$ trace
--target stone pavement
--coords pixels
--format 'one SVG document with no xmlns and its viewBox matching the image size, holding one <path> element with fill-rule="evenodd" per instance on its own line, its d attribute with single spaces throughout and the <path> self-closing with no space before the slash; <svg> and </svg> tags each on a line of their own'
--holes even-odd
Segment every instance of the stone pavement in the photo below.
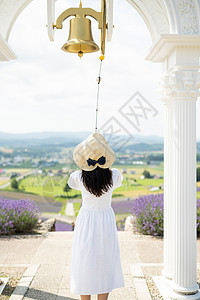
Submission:
<svg viewBox="0 0 200 300">
<path fill-rule="evenodd" d="M 37 235 L 33 235 L 4 237 L 0 236 L 0 266 L 28 266 L 10 300 L 17 300 L 21 299 L 28 300 L 32 299 L 65 300 L 81 299 L 79 295 L 71 294 L 69 289 L 70 271 L 69 267 L 71 251 L 73 232 L 47 232 L 47 234 L 41 236 Z M 125 287 L 114 289 L 109 295 L 109 300 L 125 300 L 140 299 L 138 300 L 162 299 L 162 297 L 157 296 L 158 292 L 153 283 L 150 275 L 160 275 L 163 267 L 163 239 L 139 235 L 134 235 L 129 231 L 118 231 L 118 235 L 120 247 L 120 252 L 125 283 Z M 149 288 L 152 289 L 153 292 L 150 297 Z M 92 300 L 96 299 L 96 295 L 92 295 Z M 198 250 L 198 262 L 200 261 L 199 252 Z M 200 244 L 198 239 L 198 249 Z"/>
</svg>

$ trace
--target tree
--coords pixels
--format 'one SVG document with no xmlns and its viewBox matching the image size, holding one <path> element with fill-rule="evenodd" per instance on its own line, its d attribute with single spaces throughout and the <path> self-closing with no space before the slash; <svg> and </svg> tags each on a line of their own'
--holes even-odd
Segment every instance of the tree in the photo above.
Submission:
<svg viewBox="0 0 200 300">
<path fill-rule="evenodd" d="M 196 175 L 197 179 L 196 179 L 198 183 L 200 180 L 200 168 L 199 166 L 196 170 Z"/>
<path fill-rule="evenodd" d="M 18 190 L 18 182 L 15 178 L 13 179 L 12 179 L 11 183 L 11 187 L 14 189 Z"/>
<path fill-rule="evenodd" d="M 63 189 L 64 191 L 64 192 L 68 193 L 71 189 L 68 184 L 69 183 L 66 183 Z"/>
<path fill-rule="evenodd" d="M 150 172 L 146 170 L 143 170 L 145 171 L 141 174 L 143 174 L 145 178 L 151 178 Z"/>
</svg>

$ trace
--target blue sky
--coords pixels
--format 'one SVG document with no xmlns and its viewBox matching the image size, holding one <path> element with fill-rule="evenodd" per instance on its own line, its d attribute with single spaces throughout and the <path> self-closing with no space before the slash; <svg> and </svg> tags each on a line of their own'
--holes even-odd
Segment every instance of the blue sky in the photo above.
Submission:
<svg viewBox="0 0 200 300">
<path fill-rule="evenodd" d="M 69 28 L 69 20 L 64 21 L 63 30 L 55 30 L 55 42 L 49 42 L 46 25 L 47 21 L 46 0 L 35 0 L 27 6 L 15 22 L 9 38 L 9 43 L 17 55 L 17 60 L 1 63 L 0 81 L 1 79 L 0 92 L 3 96 L 1 106 L 1 131 L 16 133 L 42 131 L 94 131 L 97 87 L 96 79 L 99 71 L 99 52 L 84 55 L 81 60 L 77 55 L 63 52 L 60 48 L 67 41 Z M 151 134 L 163 136 L 164 130 L 164 106 L 159 100 L 158 84 L 162 71 L 162 64 L 144 61 L 152 44 L 150 34 L 143 20 L 134 8 L 127 1 L 114 0 L 114 29 L 112 42 L 106 42 L 106 55 L 102 68 L 102 78 L 99 105 L 99 127 L 103 126 L 110 118 L 115 117 L 131 134 L 138 134 L 137 130 L 119 113 L 120 109 L 134 93 L 139 92 L 158 113 L 154 116 L 150 113 L 147 118 L 141 119 L 140 128 L 140 134 L 145 135 Z M 69 0 L 58 0 L 56 4 L 56 19 L 63 10 L 73 6 L 78 6 L 79 1 Z M 97 22 L 92 20 L 92 31 L 95 42 L 99 43 L 100 32 L 97 28 Z M 88 0 L 82 0 L 83 6 L 91 6 L 99 11 L 100 1 Z M 197 122 L 197 138 L 200 138 L 199 122 Z M 200 104 L 197 100 L 197 116 L 200 112 Z"/>
</svg>

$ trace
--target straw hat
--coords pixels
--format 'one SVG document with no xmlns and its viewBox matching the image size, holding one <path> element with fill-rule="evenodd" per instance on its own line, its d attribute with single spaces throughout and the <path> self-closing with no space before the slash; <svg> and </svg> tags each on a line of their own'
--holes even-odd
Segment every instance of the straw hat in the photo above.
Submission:
<svg viewBox="0 0 200 300">
<path fill-rule="evenodd" d="M 73 154 L 73 158 L 77 166 L 81 169 L 87 171 L 92 171 L 98 166 L 102 168 L 109 168 L 113 163 L 115 159 L 115 154 L 113 150 L 112 150 L 105 139 L 100 133 L 96 132 L 91 134 L 90 134 L 87 139 L 86 139 L 75 147 Z"/>
</svg>

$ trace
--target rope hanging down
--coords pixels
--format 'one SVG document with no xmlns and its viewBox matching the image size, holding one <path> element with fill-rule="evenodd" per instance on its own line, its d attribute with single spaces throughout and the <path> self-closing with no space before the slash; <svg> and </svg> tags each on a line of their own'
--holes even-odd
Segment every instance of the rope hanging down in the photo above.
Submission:
<svg viewBox="0 0 200 300">
<path fill-rule="evenodd" d="M 100 76 L 101 74 L 102 62 L 104 58 L 104 56 L 101 56 L 100 58 L 100 62 L 99 75 L 97 79 L 98 87 L 97 91 L 97 95 L 96 110 L 96 115 L 95 128 L 95 132 L 97 132 L 97 128 L 98 114 L 99 97 L 100 84 L 101 80 L 101 76 Z"/>
</svg>

